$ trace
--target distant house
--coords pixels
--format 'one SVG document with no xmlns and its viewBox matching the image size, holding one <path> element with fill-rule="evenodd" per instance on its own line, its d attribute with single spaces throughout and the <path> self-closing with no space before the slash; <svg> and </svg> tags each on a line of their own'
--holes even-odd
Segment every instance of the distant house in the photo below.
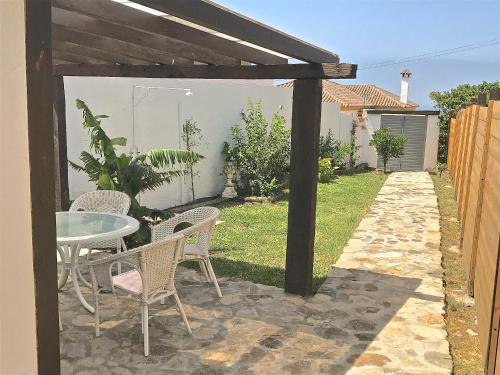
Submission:
<svg viewBox="0 0 500 375">
<path fill-rule="evenodd" d="M 332 103 L 341 103 L 341 111 L 350 112 L 357 112 L 364 109 L 383 110 L 414 111 L 419 105 L 407 100 L 408 92 L 408 78 L 411 73 L 405 70 L 402 74 L 402 78 L 401 97 L 374 85 L 368 84 L 341 84 L 323 79 L 323 102 Z M 293 87 L 293 80 L 280 85 L 280 87 Z"/>
</svg>

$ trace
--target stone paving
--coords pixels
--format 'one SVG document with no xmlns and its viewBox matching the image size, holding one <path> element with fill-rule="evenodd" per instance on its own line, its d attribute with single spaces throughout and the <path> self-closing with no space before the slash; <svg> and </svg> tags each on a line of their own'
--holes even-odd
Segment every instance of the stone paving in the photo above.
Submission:
<svg viewBox="0 0 500 375">
<path fill-rule="evenodd" d="M 151 355 L 146 358 L 143 353 L 139 305 L 127 298 L 108 295 L 102 296 L 101 337 L 93 337 L 93 318 L 79 304 L 71 289 L 65 288 L 60 294 L 60 306 L 64 330 L 61 334 L 62 374 L 361 374 L 365 375 L 388 374 L 450 374 L 452 366 L 443 319 L 443 295 L 438 209 L 431 180 L 427 173 L 392 173 L 344 250 L 343 254 L 316 295 L 307 299 L 285 294 L 281 289 L 239 280 L 220 278 L 224 298 L 219 299 L 214 289 L 195 271 L 179 267 L 176 284 L 193 330 L 192 338 L 186 333 L 180 317 L 172 304 L 154 306 L 151 310 L 150 329 Z"/>
</svg>

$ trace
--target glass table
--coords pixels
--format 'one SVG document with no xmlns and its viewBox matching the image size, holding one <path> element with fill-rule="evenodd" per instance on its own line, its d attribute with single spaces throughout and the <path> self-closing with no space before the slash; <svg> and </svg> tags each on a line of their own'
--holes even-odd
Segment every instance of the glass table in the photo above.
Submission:
<svg viewBox="0 0 500 375">
<path fill-rule="evenodd" d="M 63 266 L 58 281 L 58 288 L 60 289 L 66 284 L 69 274 L 71 276 L 76 294 L 82 304 L 88 311 L 93 313 L 94 309 L 84 298 L 81 292 L 79 280 L 87 286 L 90 286 L 81 274 L 79 266 L 79 256 L 81 248 L 100 241 L 118 239 L 135 232 L 139 229 L 139 223 L 135 218 L 128 216 L 108 213 L 90 212 L 57 212 L 56 217 L 57 239 L 57 249 L 60 255 Z"/>
</svg>

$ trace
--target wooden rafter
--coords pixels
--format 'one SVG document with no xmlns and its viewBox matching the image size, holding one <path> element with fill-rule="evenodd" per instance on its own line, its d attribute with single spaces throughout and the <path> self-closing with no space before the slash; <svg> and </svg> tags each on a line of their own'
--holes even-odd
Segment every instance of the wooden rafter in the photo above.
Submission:
<svg viewBox="0 0 500 375">
<path fill-rule="evenodd" d="M 112 23 L 55 7 L 52 7 L 52 23 L 65 27 L 94 35 L 103 36 L 133 44 L 150 48 L 162 51 L 167 51 L 173 55 L 195 60 L 211 64 L 234 65 L 240 64 L 240 60 L 234 58 L 221 55 L 208 48 L 191 45 L 174 39 L 133 29 L 128 28 L 124 26 Z"/>
<path fill-rule="evenodd" d="M 120 25 L 125 27 L 171 38 L 198 46 L 202 46 L 210 49 L 223 55 L 250 62 L 260 64 L 283 64 L 288 61 L 281 57 L 253 48 L 238 43 L 170 20 L 137 10 L 128 6 L 107 0 L 53 0 L 52 3 L 55 7 Z"/>
<path fill-rule="evenodd" d="M 141 59 L 133 58 L 113 53 L 108 51 L 80 45 L 69 42 L 65 42 L 53 40 L 53 51 L 60 53 L 70 53 L 76 55 L 81 55 L 105 61 L 109 63 L 116 63 L 133 65 L 146 64 L 150 63 L 149 61 Z"/>
<path fill-rule="evenodd" d="M 340 62 L 336 54 L 310 44 L 306 42 L 268 26 L 223 7 L 210 1 L 204 0 L 133 0 L 134 2 L 177 17 L 251 43 L 303 61 L 319 63 L 328 62 Z"/>
<path fill-rule="evenodd" d="M 109 64 L 111 61 L 104 60 L 86 55 L 71 53 L 73 52 L 61 51 L 54 49 L 52 55 L 54 59 L 60 60 L 64 60 L 68 61 L 73 64 L 87 64 L 91 65 L 104 64 Z"/>
<path fill-rule="evenodd" d="M 101 65 L 89 64 L 55 65 L 54 70 L 54 75 L 77 76 L 131 77 L 156 78 L 182 78 L 205 79 L 285 79 L 308 78 L 337 79 L 344 78 L 354 78 L 358 65 L 326 63 L 324 64 L 304 64 L 262 65 L 222 66 L 204 65 L 192 65 L 188 66 L 178 65 L 165 66 L 161 65 L 156 66 L 148 65 Z"/>
<path fill-rule="evenodd" d="M 84 32 L 73 30 L 53 23 L 52 28 L 52 37 L 54 41 L 67 42 L 86 47 L 102 50 L 117 55 L 117 61 L 123 57 L 128 57 L 145 61 L 153 64 L 157 63 L 162 64 L 181 64 L 188 65 L 193 63 L 193 60 L 177 57 L 167 52 L 139 45 L 129 43 L 119 40 L 103 36 L 89 34 Z"/>
</svg>

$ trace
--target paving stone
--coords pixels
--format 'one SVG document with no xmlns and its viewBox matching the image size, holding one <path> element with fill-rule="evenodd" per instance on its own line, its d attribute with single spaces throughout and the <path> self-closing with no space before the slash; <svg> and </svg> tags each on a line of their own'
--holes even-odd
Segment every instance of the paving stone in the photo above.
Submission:
<svg viewBox="0 0 500 375">
<path fill-rule="evenodd" d="M 413 374 L 417 375 L 450 374 L 452 366 L 443 320 L 444 298 L 441 267 L 439 213 L 431 179 L 427 173 L 404 172 L 391 174 L 316 295 L 306 298 L 285 294 L 282 289 L 229 278 L 220 278 L 223 297 L 218 298 L 214 289 L 197 271 L 178 267 L 176 285 L 193 330 L 193 336 L 188 335 L 173 303 L 150 306 L 150 357 L 144 357 L 139 304 L 128 298 L 117 298 L 109 294 L 101 296 L 101 337 L 94 338 L 93 317 L 82 308 L 71 289 L 65 287 L 59 296 L 61 315 L 64 329 L 61 333 L 61 368 L 63 374 L 239 374 L 341 374 L 350 375 Z M 82 291 L 87 300 L 91 301 L 90 291 L 83 286 Z"/>
</svg>

